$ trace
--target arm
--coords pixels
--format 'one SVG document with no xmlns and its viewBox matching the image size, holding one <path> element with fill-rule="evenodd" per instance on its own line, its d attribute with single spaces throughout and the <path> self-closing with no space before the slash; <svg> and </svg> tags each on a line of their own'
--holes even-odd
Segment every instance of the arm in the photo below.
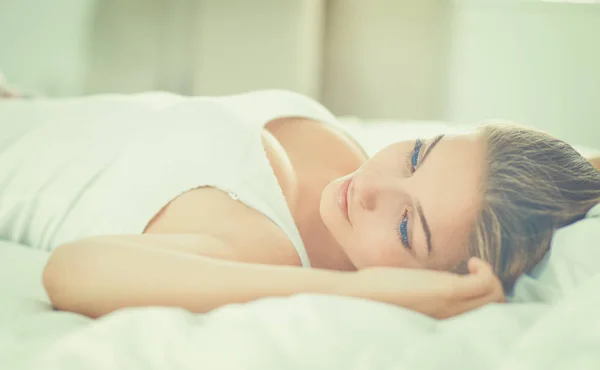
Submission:
<svg viewBox="0 0 600 370">
<path fill-rule="evenodd" d="M 188 253 L 192 248 L 185 245 L 186 236 L 179 236 L 175 248 L 157 247 L 156 240 L 165 245 L 169 237 L 156 239 L 154 235 L 138 235 L 133 237 L 102 237 L 90 239 L 59 247 L 50 258 L 44 272 L 44 285 L 55 308 L 77 312 L 92 317 L 98 317 L 123 307 L 142 306 L 178 306 L 194 312 L 205 312 L 230 303 L 241 303 L 264 297 L 285 296 L 300 293 L 320 293 L 364 298 L 398 305 L 440 318 L 451 316 L 499 299 L 496 291 L 490 290 L 491 268 L 487 274 L 483 264 L 465 276 L 430 271 L 384 268 L 369 269 L 356 272 L 344 272 L 285 266 L 273 266 L 229 261 Z M 194 235 L 189 237 L 192 243 L 204 242 L 214 250 L 227 246 L 212 238 Z"/>
</svg>

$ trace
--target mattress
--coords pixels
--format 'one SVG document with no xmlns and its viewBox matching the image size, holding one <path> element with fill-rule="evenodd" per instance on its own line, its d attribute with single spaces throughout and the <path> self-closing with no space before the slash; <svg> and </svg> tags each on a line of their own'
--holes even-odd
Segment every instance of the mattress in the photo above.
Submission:
<svg viewBox="0 0 600 370">
<path fill-rule="evenodd" d="M 366 300 L 323 295 L 305 294 L 284 298 L 266 298 L 249 303 L 228 305 L 205 314 L 193 314 L 181 309 L 157 307 L 123 309 L 95 321 L 73 313 L 53 311 L 41 284 L 42 269 L 48 257 L 46 253 L 8 242 L 0 242 L 0 369 L 129 369 L 345 369 L 571 369 L 600 369 L 600 288 L 600 249 L 600 206 L 593 209 L 587 218 L 558 232 L 551 252 L 535 271 L 519 280 L 511 303 L 490 305 L 447 320 L 438 320 L 398 307 Z M 343 125 L 371 153 L 395 140 L 468 129 L 437 122 L 373 122 L 366 124 L 355 119 L 343 119 Z"/>
</svg>

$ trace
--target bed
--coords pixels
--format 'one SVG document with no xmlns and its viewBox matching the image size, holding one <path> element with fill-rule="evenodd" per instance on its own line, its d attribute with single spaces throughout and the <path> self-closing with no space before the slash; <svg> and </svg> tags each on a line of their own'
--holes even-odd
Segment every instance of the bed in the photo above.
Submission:
<svg viewBox="0 0 600 370">
<path fill-rule="evenodd" d="M 71 313 L 53 311 L 41 284 L 42 269 L 48 257 L 47 253 L 6 241 L 0 241 L 0 369 L 14 370 L 29 369 L 59 370 L 82 369 L 308 369 L 511 369 L 600 369 L 600 288 L 600 204 L 590 211 L 586 218 L 557 232 L 551 252 L 533 271 L 519 280 L 508 304 L 492 304 L 448 320 L 439 321 L 399 307 L 358 299 L 306 294 L 283 298 L 267 298 L 244 304 L 229 305 L 205 314 L 193 314 L 181 309 L 157 307 L 124 309 L 96 320 Z M 439 122 L 401 122 L 381 121 L 365 123 L 357 118 L 346 117 L 340 120 L 345 129 L 354 134 L 370 154 L 388 143 L 399 139 L 468 129 Z"/>
</svg>

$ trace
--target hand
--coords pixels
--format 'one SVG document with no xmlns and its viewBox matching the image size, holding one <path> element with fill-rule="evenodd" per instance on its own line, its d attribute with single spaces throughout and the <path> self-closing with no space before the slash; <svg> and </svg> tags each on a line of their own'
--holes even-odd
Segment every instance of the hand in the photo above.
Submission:
<svg viewBox="0 0 600 370">
<path fill-rule="evenodd" d="M 451 299 L 447 311 L 443 312 L 441 318 L 447 318 L 482 306 L 489 303 L 505 303 L 505 297 L 501 281 L 494 273 L 490 264 L 478 258 L 474 257 L 468 261 L 469 274 L 459 276 L 460 282 L 455 288 L 454 295 Z"/>
<path fill-rule="evenodd" d="M 411 309 L 439 319 L 448 318 L 493 302 L 505 302 L 504 294 L 501 282 L 494 274 L 490 265 L 478 258 L 471 258 L 468 263 L 469 274 L 462 275 L 446 272 L 421 269 L 407 269 L 383 267 L 368 268 L 358 272 L 359 280 L 355 287 L 358 291 L 358 296 L 379 301 L 390 303 Z"/>
</svg>

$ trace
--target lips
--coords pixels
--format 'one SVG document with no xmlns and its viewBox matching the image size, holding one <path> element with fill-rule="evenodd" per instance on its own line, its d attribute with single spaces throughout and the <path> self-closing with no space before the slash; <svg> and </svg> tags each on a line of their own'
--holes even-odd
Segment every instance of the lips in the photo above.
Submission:
<svg viewBox="0 0 600 370">
<path fill-rule="evenodd" d="M 348 222 L 351 223 L 349 218 L 348 201 L 348 195 L 350 187 L 352 183 L 353 177 L 350 177 L 341 184 L 340 189 L 340 195 L 338 199 L 338 204 L 342 213 Z"/>
</svg>

